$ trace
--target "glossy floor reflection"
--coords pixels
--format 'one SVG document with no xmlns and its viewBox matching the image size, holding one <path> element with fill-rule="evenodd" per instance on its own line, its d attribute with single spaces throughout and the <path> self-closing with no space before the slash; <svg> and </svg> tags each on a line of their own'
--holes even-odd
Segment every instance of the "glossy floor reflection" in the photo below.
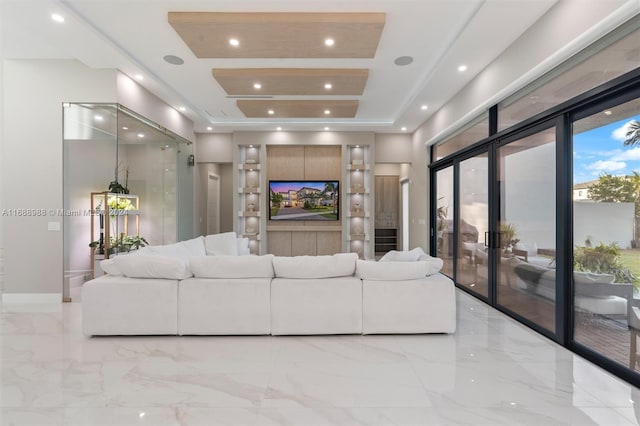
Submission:
<svg viewBox="0 0 640 426">
<path fill-rule="evenodd" d="M 87 338 L 82 335 L 80 305 L 75 303 L 52 306 L 4 306 L 1 318 L 0 425 L 19 425 L 385 425 L 559 425 L 627 425 L 640 423 L 640 391 L 463 293 L 458 291 L 458 331 L 453 335 L 262 337 L 115 337 Z"/>
</svg>

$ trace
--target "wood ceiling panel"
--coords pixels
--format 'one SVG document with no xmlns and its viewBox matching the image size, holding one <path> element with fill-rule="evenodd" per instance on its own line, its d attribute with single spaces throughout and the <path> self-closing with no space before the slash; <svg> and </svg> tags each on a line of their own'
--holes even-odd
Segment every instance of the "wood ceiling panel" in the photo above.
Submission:
<svg viewBox="0 0 640 426">
<path fill-rule="evenodd" d="M 253 118 L 355 118 L 358 107 L 358 100 L 238 100 L 236 104 L 246 117 Z M 273 115 L 268 113 L 270 109 L 274 111 Z M 329 110 L 331 114 L 325 114 L 325 110 Z"/>
<path fill-rule="evenodd" d="M 211 73 L 228 95 L 236 96 L 249 95 L 362 95 L 368 78 L 368 69 L 322 69 L 300 68 L 243 68 L 241 69 L 213 69 Z M 254 83 L 260 83 L 261 89 L 254 88 Z M 331 89 L 324 88 L 327 83 L 331 84 Z"/>
<path fill-rule="evenodd" d="M 230 13 L 208 12 L 168 12 L 168 22 L 198 58 L 374 58 L 385 21 L 385 13 Z M 335 40 L 335 44 L 330 47 L 325 46 L 324 41 L 327 37 Z M 230 46 L 229 38 L 236 38 L 239 42 L 239 46 Z"/>
</svg>

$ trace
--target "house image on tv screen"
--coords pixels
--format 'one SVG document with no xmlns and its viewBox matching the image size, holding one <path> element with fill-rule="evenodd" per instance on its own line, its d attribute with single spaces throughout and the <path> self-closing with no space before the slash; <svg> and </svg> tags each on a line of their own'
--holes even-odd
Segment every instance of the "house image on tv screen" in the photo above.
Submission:
<svg viewBox="0 0 640 426">
<path fill-rule="evenodd" d="M 300 220 L 304 221 L 311 220 L 339 220 L 339 198 L 338 181 L 269 181 L 269 187 L 270 205 L 269 220 Z"/>
</svg>

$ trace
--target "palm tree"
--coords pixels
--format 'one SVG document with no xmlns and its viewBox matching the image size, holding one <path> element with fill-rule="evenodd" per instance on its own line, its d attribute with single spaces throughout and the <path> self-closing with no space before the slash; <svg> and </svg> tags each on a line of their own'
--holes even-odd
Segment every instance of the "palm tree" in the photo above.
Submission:
<svg viewBox="0 0 640 426">
<path fill-rule="evenodd" d="M 331 194 L 332 203 L 333 209 L 332 213 L 336 214 L 336 203 L 337 189 L 335 183 L 331 182 L 325 182 L 325 186 L 321 193 L 324 195 Z"/>
<path fill-rule="evenodd" d="M 629 124 L 627 131 L 626 136 L 624 143 L 625 146 L 632 146 L 640 143 L 640 122 L 636 120 L 632 120 Z"/>
</svg>

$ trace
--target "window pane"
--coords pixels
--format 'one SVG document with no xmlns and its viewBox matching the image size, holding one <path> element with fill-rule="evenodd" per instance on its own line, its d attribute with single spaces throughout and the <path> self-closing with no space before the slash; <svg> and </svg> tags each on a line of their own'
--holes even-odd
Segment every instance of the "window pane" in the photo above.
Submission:
<svg viewBox="0 0 640 426">
<path fill-rule="evenodd" d="M 556 222 L 555 127 L 500 147 L 498 151 L 500 190 L 500 232 L 499 251 L 500 257 L 497 270 L 497 300 L 499 304 L 549 330 L 555 333 L 555 305 L 556 285 L 555 256 Z"/>
<path fill-rule="evenodd" d="M 436 172 L 437 196 L 436 219 L 437 244 L 436 249 L 436 256 L 441 258 L 445 262 L 441 272 L 451 277 L 453 276 L 453 241 L 454 236 L 453 217 L 454 210 L 453 167 L 451 166 Z"/>
<path fill-rule="evenodd" d="M 488 230 L 488 159 L 487 152 L 483 154 L 461 161 L 459 165 L 460 181 L 459 197 L 460 213 L 460 219 L 458 225 L 458 256 L 456 276 L 456 282 L 480 294 L 488 297 L 488 251 L 485 245 L 485 234 Z"/>
<path fill-rule="evenodd" d="M 640 54 L 638 50 L 640 43 L 640 29 L 629 33 L 630 25 L 626 25 L 618 34 L 607 39 L 599 41 L 596 45 L 584 50 L 573 59 L 568 61 L 532 84 L 499 104 L 498 121 L 498 129 L 502 130 L 535 115 L 637 68 L 640 60 Z M 635 23 L 635 29 L 639 25 L 636 18 L 631 24 Z"/>
<path fill-rule="evenodd" d="M 445 141 L 434 146 L 433 151 L 433 155 L 434 161 L 446 157 L 459 151 L 464 148 L 482 140 L 489 136 L 488 113 L 486 113 L 471 122 L 457 133 L 445 140 Z"/>
<path fill-rule="evenodd" d="M 640 139 L 634 144 L 625 144 L 628 135 L 640 138 L 640 100 L 635 100 L 610 109 L 601 111 L 574 123 L 573 130 L 574 155 L 573 159 L 574 179 L 573 195 L 574 295 L 574 339 L 611 359 L 640 371 L 640 367 L 632 360 L 636 351 L 636 335 L 640 329 L 640 311 L 635 307 L 634 290 L 640 283 L 640 263 L 638 210 L 640 195 Z"/>
</svg>

